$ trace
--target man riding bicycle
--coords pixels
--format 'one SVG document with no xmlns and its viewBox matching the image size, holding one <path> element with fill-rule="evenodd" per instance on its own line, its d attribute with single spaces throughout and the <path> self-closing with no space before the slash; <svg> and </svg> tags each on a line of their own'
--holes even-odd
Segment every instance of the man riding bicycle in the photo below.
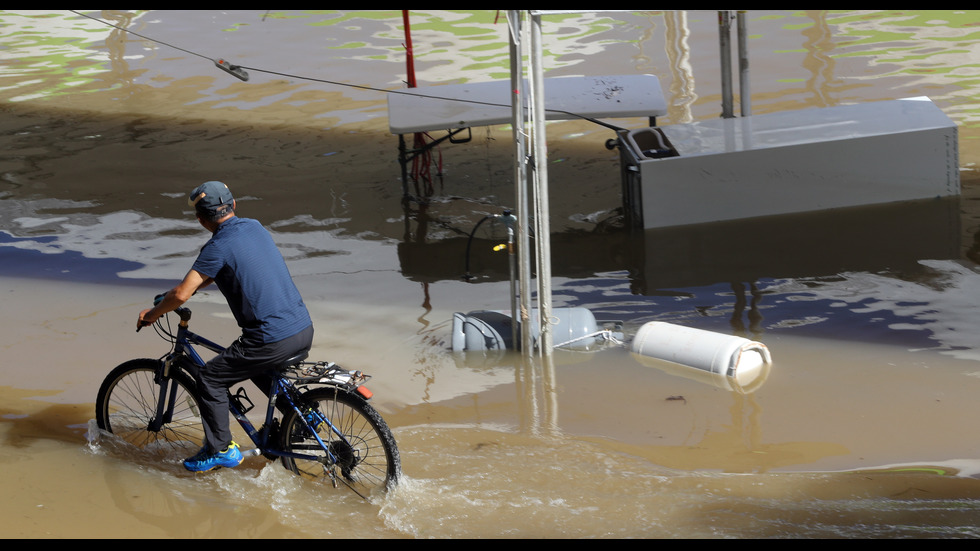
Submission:
<svg viewBox="0 0 980 551">
<path fill-rule="evenodd" d="M 182 281 L 167 293 L 154 307 L 140 312 L 136 328 L 151 324 L 164 314 L 178 308 L 200 289 L 214 282 L 224 296 L 243 334 L 223 352 L 206 363 L 196 376 L 201 398 L 201 410 L 205 434 L 205 443 L 198 453 L 183 462 L 187 470 L 199 472 L 221 467 L 234 467 L 242 463 L 243 457 L 230 432 L 228 389 L 232 385 L 251 378 L 263 392 L 268 390 L 267 372 L 280 365 L 287 359 L 311 348 L 313 336 L 312 319 L 269 232 L 256 220 L 236 217 L 236 202 L 227 186 L 219 181 L 208 181 L 193 190 L 188 199 L 201 225 L 212 233 L 210 240 L 202 247 L 196 260 Z"/>
</svg>

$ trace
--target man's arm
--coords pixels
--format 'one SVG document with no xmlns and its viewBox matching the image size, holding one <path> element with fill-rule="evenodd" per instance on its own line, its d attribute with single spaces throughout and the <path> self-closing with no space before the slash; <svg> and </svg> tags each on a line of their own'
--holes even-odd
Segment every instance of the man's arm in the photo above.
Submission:
<svg viewBox="0 0 980 551">
<path fill-rule="evenodd" d="M 140 312 L 137 323 L 137 329 L 143 326 L 151 324 L 166 313 L 174 310 L 179 307 L 191 297 L 194 293 L 212 283 L 214 279 L 206 277 L 192 268 L 177 286 L 167 292 L 160 302 L 153 307 Z"/>
</svg>

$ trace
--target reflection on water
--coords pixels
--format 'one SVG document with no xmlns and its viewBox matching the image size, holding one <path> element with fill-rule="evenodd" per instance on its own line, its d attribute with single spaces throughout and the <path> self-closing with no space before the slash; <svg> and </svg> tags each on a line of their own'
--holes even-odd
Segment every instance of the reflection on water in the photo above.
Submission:
<svg viewBox="0 0 980 551">
<path fill-rule="evenodd" d="M 423 213 L 402 210 L 395 137 L 387 134 L 383 90 L 404 88 L 404 42 L 400 11 L 86 11 L 152 39 L 137 37 L 64 11 L 0 12 L 0 266 L 7 307 L 24 313 L 5 336 L 5 386 L 23 387 L 40 364 L 48 376 L 34 384 L 84 392 L 111 367 L 108 360 L 77 360 L 94 342 L 153 357 L 164 352 L 128 334 L 138 305 L 183 274 L 205 237 L 182 201 L 192 183 L 218 177 L 234 188 L 245 216 L 262 219 L 278 241 L 317 322 L 317 351 L 370 371 L 378 405 L 396 431 L 407 475 L 405 484 L 386 499 L 370 504 L 304 485 L 264 462 L 201 479 L 118 452 L 97 439 L 78 462 L 105 476 L 88 489 L 102 515 L 120 515 L 119 535 L 382 537 L 564 536 L 579 537 L 975 536 L 980 497 L 973 439 L 977 382 L 977 265 L 966 258 L 980 221 L 972 189 L 976 152 L 976 12 L 750 11 L 753 113 L 928 94 L 960 126 L 963 201 L 941 201 L 629 234 L 616 228 L 619 159 L 601 145 L 610 133 L 582 121 L 550 124 L 555 306 L 588 307 L 600 319 L 623 320 L 628 334 L 650 320 L 668 321 L 762 340 L 776 361 L 763 386 L 749 396 L 635 361 L 624 347 L 557 355 L 553 365 L 525 364 L 513 356 L 454 358 L 447 351 L 452 312 L 508 306 L 508 260 L 490 250 L 500 236 L 482 232 L 470 245 L 468 234 L 481 218 L 512 206 L 510 130 L 489 128 L 471 143 L 441 148 L 443 184 Z M 577 14 L 546 18 L 547 65 L 554 75 L 648 72 L 659 75 L 671 108 L 659 125 L 719 116 L 716 13 L 692 11 Z M 507 75 L 506 27 L 495 11 L 455 12 L 412 12 L 417 75 L 420 84 L 489 80 Z M 220 297 L 205 292 L 195 299 L 195 319 L 216 332 L 231 333 Z M 39 432 L 69 454 L 78 450 L 21 419 L 44 416 L 17 401 L 2 425 Z M 249 82 L 233 79 L 196 54 L 225 57 L 249 68 Z M 90 290 L 110 288 L 112 306 L 84 304 Z M 19 454 L 8 471 L 39 481 Z M 31 308 L 46 298 L 58 308 Z"/>
</svg>

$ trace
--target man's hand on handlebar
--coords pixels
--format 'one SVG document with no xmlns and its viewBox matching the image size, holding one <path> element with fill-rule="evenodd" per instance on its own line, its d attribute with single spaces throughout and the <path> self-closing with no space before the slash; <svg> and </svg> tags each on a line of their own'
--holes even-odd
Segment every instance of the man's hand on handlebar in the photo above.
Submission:
<svg viewBox="0 0 980 551">
<path fill-rule="evenodd" d="M 153 321 L 149 321 L 143 318 L 151 309 L 147 309 L 140 312 L 137 322 L 136 327 L 136 331 L 139 332 L 141 328 L 147 326 L 152 325 Z"/>
<path fill-rule="evenodd" d="M 149 320 L 145 319 L 146 314 L 154 309 L 152 308 L 146 309 L 140 312 L 137 322 L 136 327 L 136 331 L 139 332 L 141 328 L 152 325 L 157 319 Z M 166 293 L 162 293 L 155 296 L 153 303 L 155 308 L 166 297 Z"/>
</svg>

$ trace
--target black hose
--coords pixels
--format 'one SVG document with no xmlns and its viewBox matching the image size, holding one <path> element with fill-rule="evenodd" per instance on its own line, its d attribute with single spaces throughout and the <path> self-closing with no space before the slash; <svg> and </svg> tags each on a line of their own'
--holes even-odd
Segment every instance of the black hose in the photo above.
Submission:
<svg viewBox="0 0 980 551">
<path fill-rule="evenodd" d="M 484 222 L 488 219 L 496 217 L 496 215 L 487 215 L 478 222 L 470 232 L 467 243 L 465 257 L 465 273 L 463 277 L 464 280 L 468 281 L 474 277 L 470 273 L 470 253 L 472 241 L 476 231 L 480 226 Z"/>
</svg>

